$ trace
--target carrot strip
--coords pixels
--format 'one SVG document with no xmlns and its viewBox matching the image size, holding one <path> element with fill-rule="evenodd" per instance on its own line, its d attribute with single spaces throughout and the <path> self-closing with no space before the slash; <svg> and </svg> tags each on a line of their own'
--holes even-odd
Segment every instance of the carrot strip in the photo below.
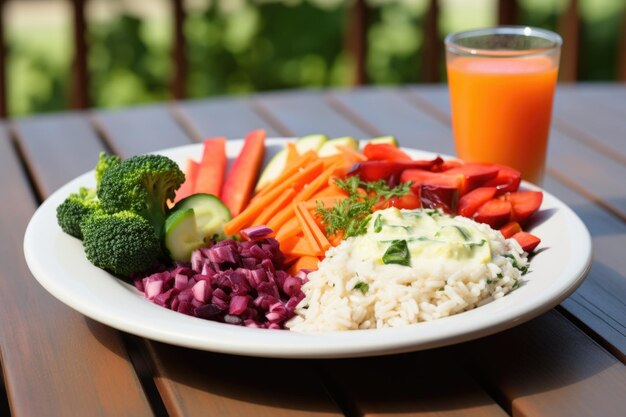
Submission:
<svg viewBox="0 0 626 417">
<path fill-rule="evenodd" d="M 250 225 L 255 218 L 269 205 L 283 193 L 288 189 L 292 187 L 297 190 L 301 189 L 304 185 L 321 173 L 323 165 L 321 161 L 316 161 L 294 175 L 286 181 L 278 185 L 266 194 L 260 197 L 255 201 L 250 203 L 240 214 L 232 219 L 224 225 L 224 232 L 228 235 L 232 235 L 237 233 L 243 228 Z"/>
<path fill-rule="evenodd" d="M 207 138 L 203 143 L 203 152 L 196 178 L 194 193 L 203 193 L 212 194 L 221 198 L 221 192 L 227 165 L 226 148 L 226 137 Z"/>
<path fill-rule="evenodd" d="M 302 235 L 298 235 L 291 238 L 281 242 L 280 247 L 281 251 L 285 254 L 289 256 L 299 256 L 297 257 L 306 256 L 316 256 L 320 255 L 319 252 L 314 251 L 311 247 L 307 239 Z"/>
<path fill-rule="evenodd" d="M 286 168 L 295 164 L 301 155 L 300 155 L 294 142 L 288 142 L 286 145 L 286 159 L 285 168 Z"/>
<path fill-rule="evenodd" d="M 289 205 L 280 211 L 268 222 L 267 227 L 273 230 L 278 230 L 283 227 L 283 225 L 292 218 L 294 218 L 294 211 L 292 205 Z"/>
<path fill-rule="evenodd" d="M 302 169 L 306 169 L 308 163 L 316 159 L 316 154 L 312 150 L 305 153 L 294 158 L 291 165 L 286 165 L 282 173 L 275 179 L 266 185 L 259 191 L 255 197 L 259 197 L 267 194 L 275 188 L 291 178 Z"/>
<path fill-rule="evenodd" d="M 301 269 L 310 270 L 317 270 L 318 268 L 319 259 L 317 257 L 309 256 L 303 256 L 298 258 L 294 264 L 289 268 L 289 274 L 293 275 L 297 274 Z"/>
<path fill-rule="evenodd" d="M 367 161 L 367 157 L 366 157 L 361 153 L 347 146 L 343 145 L 337 145 L 337 149 L 339 149 L 346 158 L 347 159 L 349 158 L 355 160 L 353 161 L 360 162 Z"/>
<path fill-rule="evenodd" d="M 306 223 L 314 238 L 317 244 L 324 252 L 330 248 L 330 243 L 324 234 L 320 229 L 318 224 L 310 212 L 306 209 L 302 203 L 299 203 L 296 208 L 296 214 L 299 210 L 301 216 Z"/>
<path fill-rule="evenodd" d="M 325 169 L 330 166 L 336 164 L 341 164 L 345 163 L 343 155 L 339 154 L 335 154 L 337 155 L 333 155 L 324 157 L 319 157 L 318 159 L 322 161 L 324 164 Z"/>
<path fill-rule="evenodd" d="M 332 246 L 338 246 L 344 238 L 343 231 L 341 231 L 329 237 L 328 236 L 329 241 Z"/>
<path fill-rule="evenodd" d="M 277 240 L 280 242 L 284 240 L 288 239 L 303 231 L 302 230 L 299 223 L 297 217 L 293 217 L 284 223 L 285 224 L 276 231 L 275 238 Z"/>
<path fill-rule="evenodd" d="M 330 196 L 315 198 L 315 197 L 303 203 L 305 208 L 309 210 L 314 209 L 317 207 L 318 202 L 322 203 L 325 208 L 329 208 L 335 205 L 337 202 L 347 198 L 344 194 L 339 196 Z"/>
<path fill-rule="evenodd" d="M 270 218 L 282 208 L 286 206 L 293 199 L 296 194 L 296 192 L 293 188 L 289 188 L 286 192 L 282 194 L 261 212 L 257 218 L 253 221 L 253 225 L 263 225 L 267 223 Z"/>
<path fill-rule="evenodd" d="M 341 189 L 335 185 L 333 181 L 329 181 L 329 184 L 324 188 L 317 192 L 311 199 L 317 199 L 327 197 L 333 197 L 346 196 L 346 192 Z"/>
<path fill-rule="evenodd" d="M 318 252 L 322 252 L 323 250 L 316 238 L 314 232 L 311 228 L 311 226 L 306 220 L 303 215 L 302 211 L 300 210 L 299 206 L 295 205 L 294 210 L 297 218 L 303 231 L 303 234 L 314 251 Z"/>
<path fill-rule="evenodd" d="M 295 198 L 295 201 L 305 201 L 307 200 L 327 184 L 334 172 L 337 166 L 338 165 L 334 164 L 326 168 L 321 174 L 308 184 L 301 190 Z"/>
</svg>

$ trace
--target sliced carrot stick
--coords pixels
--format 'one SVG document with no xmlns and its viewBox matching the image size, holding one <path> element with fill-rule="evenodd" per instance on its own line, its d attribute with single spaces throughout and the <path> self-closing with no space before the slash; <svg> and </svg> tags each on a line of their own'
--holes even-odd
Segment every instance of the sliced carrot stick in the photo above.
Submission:
<svg viewBox="0 0 626 417">
<path fill-rule="evenodd" d="M 322 232 L 314 218 L 311 214 L 306 208 L 304 204 L 300 203 L 296 207 L 296 214 L 300 213 L 299 214 L 306 224 L 317 244 L 324 252 L 329 249 L 331 245 L 326 237 Z M 306 237 L 306 231 L 305 234 Z"/>
<path fill-rule="evenodd" d="M 319 161 L 315 161 L 304 169 L 300 171 L 287 180 L 275 187 L 266 194 L 252 202 L 237 216 L 232 219 L 224 225 L 224 232 L 228 235 L 233 235 L 237 233 L 243 228 L 250 225 L 261 212 L 284 192 L 288 189 L 293 187 L 296 191 L 300 190 L 303 186 L 317 176 L 322 172 L 323 164 Z"/>
<path fill-rule="evenodd" d="M 212 194 L 221 198 L 221 192 L 227 165 L 226 148 L 226 137 L 207 138 L 203 143 L 203 153 L 196 177 L 194 193 L 203 193 Z"/>
<path fill-rule="evenodd" d="M 298 235 L 291 238 L 281 242 L 280 247 L 281 251 L 288 256 L 299 256 L 297 257 L 306 256 L 320 256 L 321 254 L 313 250 L 310 245 L 307 239 L 302 235 Z"/>
<path fill-rule="evenodd" d="M 271 218 L 275 214 L 284 207 L 288 205 L 293 199 L 297 192 L 291 187 L 282 194 L 261 212 L 257 218 L 253 221 L 253 225 L 265 225 Z"/>
<path fill-rule="evenodd" d="M 337 164 L 345 164 L 344 157 L 342 154 L 335 154 L 337 155 L 333 155 L 324 157 L 321 157 L 317 158 L 322 161 L 324 163 L 324 167 L 326 168 L 332 165 Z"/>
<path fill-rule="evenodd" d="M 339 196 L 331 196 L 315 198 L 315 197 L 305 202 L 303 202 L 305 206 L 309 211 L 316 208 L 319 201 L 325 208 L 329 208 L 335 205 L 339 201 L 347 198 L 344 194 Z"/>
<path fill-rule="evenodd" d="M 329 241 L 330 242 L 332 246 L 338 246 L 344 238 L 343 231 L 340 231 L 340 232 L 328 237 Z"/>
<path fill-rule="evenodd" d="M 275 179 L 266 185 L 256 194 L 255 198 L 265 195 L 281 184 L 287 181 L 301 170 L 306 168 L 308 164 L 316 159 L 316 155 L 314 151 L 309 151 L 301 155 L 298 154 L 292 161 L 291 165 L 286 165 L 282 173 Z"/>
<path fill-rule="evenodd" d="M 337 166 L 337 163 L 325 168 L 325 169 L 321 174 L 308 184 L 301 190 L 295 198 L 295 201 L 305 201 L 307 200 L 326 185 L 327 185 Z"/>
<path fill-rule="evenodd" d="M 331 178 L 328 185 L 317 192 L 310 200 L 327 197 L 343 196 L 347 196 L 347 193 L 335 185 Z"/>
<path fill-rule="evenodd" d="M 296 217 L 293 217 L 287 221 L 277 230 L 275 235 L 275 239 L 281 242 L 294 236 L 302 232 L 300 225 Z"/>
<path fill-rule="evenodd" d="M 353 159 L 354 161 L 359 162 L 367 161 L 367 157 L 366 157 L 361 153 L 347 146 L 341 145 L 337 145 L 337 149 L 339 149 L 346 159 Z"/>
<path fill-rule="evenodd" d="M 317 270 L 318 268 L 319 259 L 317 257 L 309 256 L 303 256 L 298 258 L 295 262 L 289 269 L 289 274 L 293 275 L 297 274 L 301 269 L 310 270 Z"/>
<path fill-rule="evenodd" d="M 288 206 L 284 208 L 280 211 L 268 222 L 267 227 L 273 230 L 278 230 L 283 227 L 285 223 L 294 217 L 294 210 L 292 205 L 288 205 Z"/>
<path fill-rule="evenodd" d="M 317 252 L 321 252 L 324 250 L 318 242 L 310 224 L 306 220 L 299 206 L 295 205 L 294 210 L 297 218 L 303 231 L 304 236 L 313 250 Z"/>
<path fill-rule="evenodd" d="M 300 156 L 300 155 L 294 142 L 288 142 L 286 145 L 286 159 L 285 168 L 286 168 L 293 165 L 297 161 Z"/>
</svg>

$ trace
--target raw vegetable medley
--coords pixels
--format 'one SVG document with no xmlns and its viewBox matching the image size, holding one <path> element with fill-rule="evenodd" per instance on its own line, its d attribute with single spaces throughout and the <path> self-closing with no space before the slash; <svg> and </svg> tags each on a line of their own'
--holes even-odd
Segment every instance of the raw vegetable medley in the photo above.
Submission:
<svg viewBox="0 0 626 417">
<path fill-rule="evenodd" d="M 101 154 L 95 169 L 96 188 L 82 188 L 71 194 L 57 209 L 58 225 L 68 234 L 82 240 L 86 256 L 94 265 L 133 283 L 150 300 L 169 309 L 197 317 L 245 326 L 281 329 L 294 316 L 296 307 L 305 297 L 301 289 L 309 272 L 317 269 L 326 252 L 348 238 L 363 235 L 374 212 L 391 207 L 402 209 L 436 209 L 441 212 L 470 218 L 500 231 L 505 238 L 514 238 L 525 252 L 531 253 L 540 242 L 539 238 L 523 230 L 529 219 L 540 207 L 543 195 L 540 191 L 520 190 L 521 174 L 509 167 L 436 158 L 429 160 L 414 160 L 399 148 L 394 137 L 371 138 L 361 149 L 358 141 L 349 137 L 330 139 L 323 135 L 312 135 L 290 142 L 263 167 L 265 148 L 265 131 L 259 130 L 249 133 L 237 158 L 227 173 L 226 138 L 206 138 L 200 160 L 188 160 L 182 170 L 175 162 L 162 155 L 141 155 L 122 160 L 116 156 Z"/>
</svg>

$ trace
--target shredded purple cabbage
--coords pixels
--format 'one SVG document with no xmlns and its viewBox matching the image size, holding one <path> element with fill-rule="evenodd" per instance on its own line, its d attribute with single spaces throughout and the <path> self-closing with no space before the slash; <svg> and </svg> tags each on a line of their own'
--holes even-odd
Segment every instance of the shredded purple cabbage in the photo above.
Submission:
<svg viewBox="0 0 626 417">
<path fill-rule="evenodd" d="M 284 329 L 284 323 L 295 315 L 295 308 L 304 297 L 301 287 L 306 281 L 306 272 L 302 271 L 294 277 L 284 270 L 284 257 L 279 248 L 279 244 L 274 238 L 262 238 L 249 241 L 238 242 L 233 240 L 220 241 L 209 247 L 203 247 L 193 252 L 189 263 L 179 263 L 173 267 L 135 280 L 135 286 L 150 300 L 159 305 L 192 316 L 232 324 L 259 328 Z"/>
</svg>

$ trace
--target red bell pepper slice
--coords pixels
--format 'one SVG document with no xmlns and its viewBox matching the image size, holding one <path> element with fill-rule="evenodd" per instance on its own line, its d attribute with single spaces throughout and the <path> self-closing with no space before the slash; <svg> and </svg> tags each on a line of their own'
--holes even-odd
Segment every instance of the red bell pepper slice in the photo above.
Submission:
<svg viewBox="0 0 626 417">
<path fill-rule="evenodd" d="M 486 164 L 472 163 L 465 163 L 445 171 L 446 174 L 460 174 L 464 176 L 463 188 L 461 190 L 461 195 L 473 190 L 491 180 L 497 177 L 500 170 L 498 166 Z"/>
<path fill-rule="evenodd" d="M 365 157 L 369 160 L 377 160 L 400 161 L 411 161 L 412 159 L 410 156 L 396 146 L 391 144 L 385 143 L 367 143 L 363 149 L 363 153 Z"/>
<path fill-rule="evenodd" d="M 511 216 L 511 204 L 507 201 L 496 198 L 485 202 L 476 212 L 473 219 L 478 222 L 488 224 L 494 229 L 498 229 L 508 222 Z"/>
<path fill-rule="evenodd" d="M 514 192 L 518 190 L 521 180 L 521 173 L 515 169 L 505 166 L 498 166 L 499 170 L 497 176 L 483 184 L 483 186 L 491 186 L 496 187 L 497 190 L 496 195 L 500 195 L 504 194 L 508 192 Z"/>
<path fill-rule="evenodd" d="M 512 236 L 513 239 L 517 240 L 520 245 L 524 251 L 529 253 L 533 251 L 541 241 L 538 237 L 528 232 L 520 231 Z"/>
<path fill-rule="evenodd" d="M 488 201 L 494 198 L 496 191 L 496 187 L 478 187 L 460 197 L 458 207 L 457 214 L 458 214 L 464 217 L 471 218 L 478 209 L 480 207 Z"/>
<path fill-rule="evenodd" d="M 502 197 L 511 203 L 513 216 L 518 222 L 523 224 L 526 220 L 540 208 L 543 197 L 543 193 L 539 191 L 517 191 Z"/>
<path fill-rule="evenodd" d="M 514 221 L 510 221 L 500 228 L 500 231 L 504 238 L 510 238 L 517 233 L 522 231 L 521 227 L 519 223 L 513 220 Z"/>
<path fill-rule="evenodd" d="M 381 179 L 386 181 L 395 176 L 399 176 L 404 171 L 410 169 L 430 170 L 444 161 L 439 156 L 431 160 L 392 161 L 381 160 L 365 161 L 354 164 L 349 170 L 347 175 L 359 175 L 360 179 L 367 182 L 376 181 Z"/>
</svg>

